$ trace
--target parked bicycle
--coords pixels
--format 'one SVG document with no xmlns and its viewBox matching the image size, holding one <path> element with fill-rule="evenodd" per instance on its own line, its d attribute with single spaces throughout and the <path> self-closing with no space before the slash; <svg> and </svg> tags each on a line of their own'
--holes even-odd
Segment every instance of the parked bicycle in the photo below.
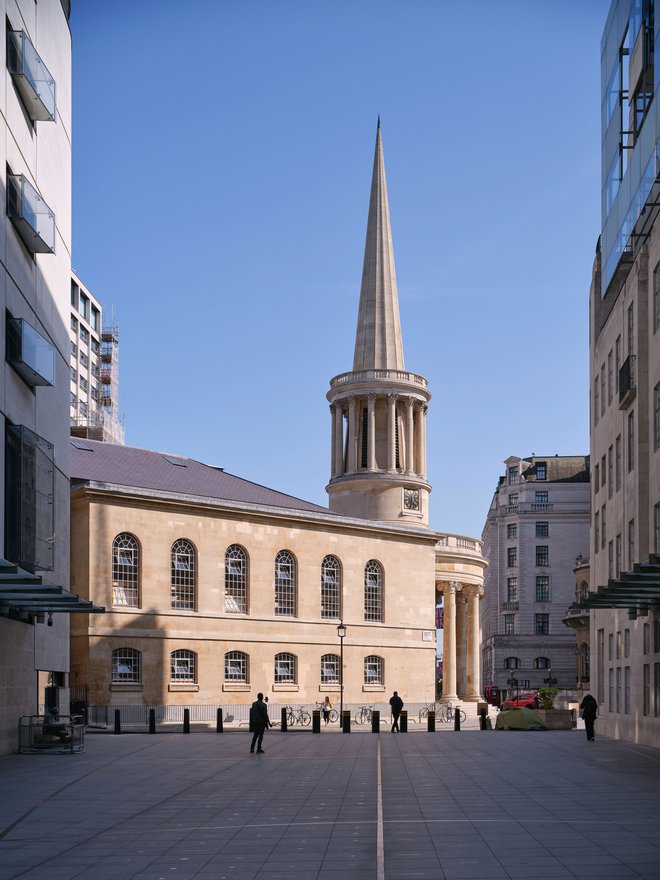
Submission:
<svg viewBox="0 0 660 880">
<path fill-rule="evenodd" d="M 305 710 L 303 706 L 296 707 L 286 706 L 286 712 L 287 724 L 292 726 L 296 724 L 300 724 L 307 727 L 311 722 L 311 714 Z"/>
<path fill-rule="evenodd" d="M 335 722 L 339 719 L 339 715 L 338 711 L 333 708 L 329 711 L 329 722 Z M 318 702 L 317 700 L 316 705 L 323 715 L 323 709 L 324 703 Z"/>
<path fill-rule="evenodd" d="M 442 723 L 452 723 L 455 719 L 455 709 L 450 705 L 445 706 L 437 716 Z M 466 720 L 467 716 L 464 711 L 459 709 L 459 714 L 460 722 L 462 723 Z"/>
<path fill-rule="evenodd" d="M 362 706 L 356 711 L 355 718 L 355 723 L 360 724 L 367 724 L 372 722 L 372 716 L 373 706 Z"/>
<path fill-rule="evenodd" d="M 423 707 L 419 710 L 419 722 L 421 723 L 423 720 L 428 718 L 429 712 L 436 712 L 436 704 L 432 703 L 427 706 Z"/>
</svg>

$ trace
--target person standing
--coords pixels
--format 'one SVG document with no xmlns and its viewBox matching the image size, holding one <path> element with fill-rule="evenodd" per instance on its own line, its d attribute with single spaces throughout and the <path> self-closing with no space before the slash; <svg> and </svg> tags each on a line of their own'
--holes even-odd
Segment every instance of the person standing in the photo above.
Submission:
<svg viewBox="0 0 660 880">
<path fill-rule="evenodd" d="M 404 705 L 403 701 L 396 690 L 394 691 L 392 696 L 389 701 L 391 708 L 391 713 L 393 718 L 393 722 L 391 732 L 400 732 L 398 724 L 399 720 L 399 717 Z"/>
<path fill-rule="evenodd" d="M 588 741 L 594 741 L 595 737 L 594 730 L 594 724 L 597 716 L 598 706 L 597 702 L 591 694 L 587 694 L 580 704 L 581 713 L 585 723 L 586 736 Z"/>
<path fill-rule="evenodd" d="M 265 751 L 262 747 L 264 733 L 267 728 L 272 726 L 269 717 L 267 707 L 263 699 L 263 695 L 260 691 L 257 696 L 257 700 L 251 705 L 250 714 L 250 725 L 253 731 L 253 736 L 250 751 L 253 754 L 255 750 L 255 743 L 257 746 L 257 753 L 262 753 Z"/>
<path fill-rule="evenodd" d="M 323 718 L 326 725 L 329 723 L 330 712 L 333 707 L 330 701 L 329 696 L 326 695 L 322 708 Z"/>
</svg>

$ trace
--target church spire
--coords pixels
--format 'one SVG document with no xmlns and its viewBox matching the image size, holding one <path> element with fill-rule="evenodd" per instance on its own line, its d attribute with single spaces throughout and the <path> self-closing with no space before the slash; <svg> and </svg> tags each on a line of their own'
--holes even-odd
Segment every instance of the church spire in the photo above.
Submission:
<svg viewBox="0 0 660 880">
<path fill-rule="evenodd" d="M 393 249 L 380 123 L 380 116 L 378 122 L 364 259 L 353 367 L 353 371 L 381 369 L 405 370 Z"/>
</svg>

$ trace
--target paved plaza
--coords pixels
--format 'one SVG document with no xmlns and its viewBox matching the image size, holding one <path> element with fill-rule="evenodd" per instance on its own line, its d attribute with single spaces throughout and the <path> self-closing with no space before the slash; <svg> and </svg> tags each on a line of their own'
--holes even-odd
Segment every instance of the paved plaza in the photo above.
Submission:
<svg viewBox="0 0 660 880">
<path fill-rule="evenodd" d="M 498 880 L 505 878 L 660 878 L 660 750 L 599 738 L 588 744 L 583 732 L 418 731 L 406 734 L 324 731 L 319 735 L 306 732 L 267 732 L 264 755 L 250 755 L 248 732 L 88 735 L 86 752 L 76 755 L 17 755 L 0 758 L 0 880 L 104 880 L 130 878 L 137 880 L 333 880 L 407 878 Z"/>
</svg>

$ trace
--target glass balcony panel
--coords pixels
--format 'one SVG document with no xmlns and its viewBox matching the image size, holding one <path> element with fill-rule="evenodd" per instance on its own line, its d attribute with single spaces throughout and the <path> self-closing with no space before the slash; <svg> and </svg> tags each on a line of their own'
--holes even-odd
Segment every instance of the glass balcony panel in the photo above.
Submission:
<svg viewBox="0 0 660 880">
<path fill-rule="evenodd" d="M 24 31 L 7 31 L 7 66 L 22 99 L 29 116 L 34 121 L 54 121 L 56 113 L 56 91 L 55 82 L 27 35 Z"/>
<path fill-rule="evenodd" d="M 23 175 L 7 175 L 7 213 L 24 243 L 31 253 L 55 253 L 55 218 L 54 214 L 36 190 Z"/>
<path fill-rule="evenodd" d="M 29 386 L 52 386 L 55 382 L 55 361 L 53 345 L 23 319 L 11 319 L 7 320 L 7 361 Z"/>
</svg>

